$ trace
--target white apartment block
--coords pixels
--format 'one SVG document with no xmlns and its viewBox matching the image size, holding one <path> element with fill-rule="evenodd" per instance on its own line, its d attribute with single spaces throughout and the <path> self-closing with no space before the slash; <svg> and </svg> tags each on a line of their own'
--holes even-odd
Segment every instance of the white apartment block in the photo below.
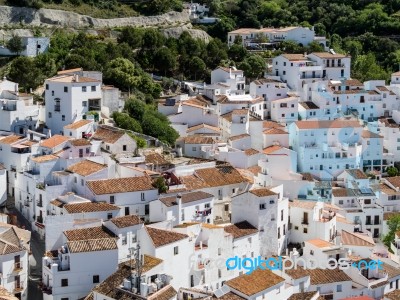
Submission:
<svg viewBox="0 0 400 300">
<path fill-rule="evenodd" d="M 337 235 L 336 218 L 336 214 L 334 210 L 336 207 L 326 203 L 313 201 L 300 200 L 296 200 L 289 203 L 290 211 L 291 232 L 290 233 L 290 242 L 295 243 L 301 243 L 306 240 L 313 239 L 321 239 L 327 241 L 334 242 Z"/>
<path fill-rule="evenodd" d="M 101 105 L 102 94 L 101 87 L 101 81 L 97 79 L 84 77 L 74 74 L 60 74 L 52 78 L 48 78 L 45 82 L 46 124 L 53 133 L 62 134 L 64 126 L 83 119 L 87 112 L 92 111 L 101 111 Z"/>
<path fill-rule="evenodd" d="M 263 28 L 259 29 L 251 28 L 244 28 L 235 30 L 228 33 L 228 47 L 235 43 L 235 39 L 240 38 L 242 46 L 250 46 L 254 44 L 259 44 L 261 43 L 257 40 L 261 38 L 266 38 L 269 43 L 276 44 L 285 41 L 293 41 L 303 46 L 308 46 L 311 42 L 315 41 L 325 48 L 326 48 L 326 37 L 319 37 L 315 35 L 314 28 L 296 27 L 287 27 L 285 28 Z"/>
<path fill-rule="evenodd" d="M 1 104 L 0 117 L 0 130 L 5 131 L 10 131 L 18 134 L 25 135 L 28 130 L 35 130 L 38 126 L 40 121 L 42 121 L 41 116 L 44 110 L 43 106 L 38 104 L 33 104 L 33 95 L 19 92 L 18 84 L 7 80 L 5 77 L 2 82 L 0 80 L 0 100 Z"/>
<path fill-rule="evenodd" d="M 19 299 L 28 300 L 28 286 L 29 264 L 29 259 L 31 232 L 5 223 L 0 223 L 0 236 L 1 242 L 0 242 L 2 251 L 0 253 L 0 270 L 1 272 L 0 281 L 1 286 L 5 288 L 9 293 L 15 296 Z"/>
<path fill-rule="evenodd" d="M 320 53 L 302 54 L 283 54 L 273 59 L 272 70 L 272 75 L 278 77 L 287 84 L 289 88 L 298 92 L 304 97 L 304 89 L 305 85 L 315 82 L 325 80 L 339 80 L 345 78 L 350 79 L 350 70 L 351 58 L 347 56 L 330 52 L 318 52 Z"/>
<path fill-rule="evenodd" d="M 190 222 L 213 223 L 214 219 L 213 213 L 214 199 L 214 195 L 200 191 L 194 191 L 196 192 L 183 193 L 179 193 L 176 195 L 161 197 L 157 200 L 150 202 L 150 211 L 149 222 L 161 222 L 165 221 L 171 224 L 172 227 L 176 226 L 180 224 Z"/>
<path fill-rule="evenodd" d="M 116 271 L 118 264 L 118 247 L 115 235 L 103 227 L 100 226 L 64 231 L 60 247 L 47 251 L 42 261 L 42 281 L 43 299 L 47 300 L 50 299 L 59 300 L 67 298 L 78 299 L 86 296 L 94 286 L 104 280 L 110 275 Z"/>
<path fill-rule="evenodd" d="M 247 221 L 252 225 L 259 230 L 260 243 L 260 254 L 265 257 L 269 257 L 272 255 L 280 255 L 286 248 L 288 243 L 289 229 L 288 218 L 289 214 L 288 199 L 282 196 L 282 188 L 277 187 L 269 189 L 265 188 L 255 189 L 237 196 L 232 199 L 232 223 Z"/>
<path fill-rule="evenodd" d="M 300 121 L 292 123 L 289 127 L 289 131 L 290 145 L 295 152 L 296 150 L 298 157 L 298 171 L 310 173 L 320 178 L 332 178 L 338 175 L 346 169 L 355 168 L 361 168 L 363 162 L 362 158 L 363 154 L 362 138 L 363 128 L 358 121 L 346 120 L 336 120 L 332 121 Z"/>
<path fill-rule="evenodd" d="M 294 96 L 285 98 L 278 99 L 271 101 L 271 120 L 285 125 L 289 124 L 298 120 L 298 106 L 299 98 Z"/>
<path fill-rule="evenodd" d="M 227 89 L 225 94 L 236 95 L 245 95 L 245 79 L 243 70 L 238 70 L 234 67 L 225 68 L 221 66 L 211 72 L 211 85 L 221 83 L 225 84 Z M 214 97 L 208 97 L 212 99 Z"/>
</svg>

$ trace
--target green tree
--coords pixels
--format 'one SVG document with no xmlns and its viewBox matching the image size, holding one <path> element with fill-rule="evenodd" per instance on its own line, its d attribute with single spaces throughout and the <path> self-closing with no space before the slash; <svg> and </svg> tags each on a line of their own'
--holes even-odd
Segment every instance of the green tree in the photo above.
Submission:
<svg viewBox="0 0 400 300">
<path fill-rule="evenodd" d="M 157 188 L 159 192 L 160 193 L 164 193 L 168 190 L 168 186 L 167 185 L 164 177 L 160 176 L 156 178 L 153 183 L 153 187 Z"/>
<path fill-rule="evenodd" d="M 20 87 L 24 88 L 27 92 L 31 88 L 36 89 L 39 85 L 43 83 L 44 77 L 40 70 L 36 65 L 34 59 L 29 57 L 18 57 L 12 61 L 8 75 L 9 79 L 15 82 L 19 83 Z"/>
<path fill-rule="evenodd" d="M 36 66 L 40 71 L 43 75 L 44 79 L 54 76 L 57 72 L 57 65 L 55 59 L 53 59 L 51 55 L 47 53 L 43 53 L 35 57 L 34 60 Z"/>
<path fill-rule="evenodd" d="M 386 171 L 389 177 L 393 177 L 398 175 L 399 173 L 398 169 L 396 167 L 392 166 L 391 166 L 387 168 Z"/>
<path fill-rule="evenodd" d="M 177 60 L 176 56 L 170 49 L 166 47 L 161 47 L 163 48 L 158 49 L 155 54 L 155 59 L 157 62 L 158 67 L 157 67 L 160 72 L 161 70 L 164 74 L 165 77 L 167 73 L 168 72 L 172 73 L 175 69 L 176 68 Z"/>
<path fill-rule="evenodd" d="M 189 63 L 189 69 L 192 74 L 194 74 L 194 79 L 197 80 L 197 76 L 200 75 L 200 77 L 203 75 L 206 69 L 206 65 L 202 59 L 196 56 L 194 57 L 193 57 Z"/>
<path fill-rule="evenodd" d="M 383 68 L 377 64 L 375 56 L 373 53 L 369 53 L 365 55 L 359 55 L 354 63 L 352 70 L 352 77 L 359 79 L 361 82 L 374 79 L 382 79 L 387 80 L 389 76 L 387 72 Z"/>
<path fill-rule="evenodd" d="M 393 242 L 395 237 L 395 233 L 400 230 L 400 214 L 397 214 L 389 218 L 388 222 L 387 220 L 388 234 L 383 237 L 383 241 L 386 246 L 390 250 L 391 243 Z"/>
<path fill-rule="evenodd" d="M 118 43 L 126 43 L 133 48 L 138 48 L 142 47 L 143 43 L 144 30 L 139 28 L 129 27 L 123 27 L 117 39 Z"/>
<path fill-rule="evenodd" d="M 140 123 L 136 120 L 125 113 L 114 112 L 113 114 L 113 118 L 117 126 L 123 129 L 124 129 L 136 132 L 142 133 L 142 129 Z"/>
<path fill-rule="evenodd" d="M 258 76 L 262 76 L 263 72 L 266 71 L 266 64 L 265 59 L 261 57 L 262 56 L 255 54 L 257 55 L 252 55 L 246 58 L 243 62 L 239 64 L 239 69 L 243 70 L 246 77 L 250 79 L 256 79 L 260 77 Z"/>
<path fill-rule="evenodd" d="M 122 58 L 118 58 L 111 61 L 107 64 L 104 76 L 107 81 L 111 82 L 118 87 L 129 91 L 137 85 L 140 79 L 136 74 L 135 65 L 130 61 L 126 59 Z"/>
<path fill-rule="evenodd" d="M 6 46 L 12 53 L 16 53 L 18 55 L 24 50 L 24 46 L 21 37 L 17 36 L 18 35 L 13 35 L 7 42 Z"/>
<path fill-rule="evenodd" d="M 133 118 L 141 122 L 146 109 L 146 105 L 143 101 L 139 100 L 134 97 L 132 97 L 125 102 L 124 110 Z"/>
</svg>

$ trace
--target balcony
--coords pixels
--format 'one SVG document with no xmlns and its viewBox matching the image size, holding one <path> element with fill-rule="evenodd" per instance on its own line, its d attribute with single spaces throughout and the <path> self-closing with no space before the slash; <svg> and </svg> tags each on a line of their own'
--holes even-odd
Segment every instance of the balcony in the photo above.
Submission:
<svg viewBox="0 0 400 300">
<path fill-rule="evenodd" d="M 13 292 L 14 294 L 21 293 L 24 289 L 24 288 L 22 283 L 19 283 L 15 284 Z"/>
<path fill-rule="evenodd" d="M 22 263 L 20 262 L 15 262 L 14 265 L 13 271 L 15 272 L 19 272 L 23 270 L 22 265 Z"/>
<path fill-rule="evenodd" d="M 42 200 L 37 200 L 37 207 L 43 207 L 43 203 Z"/>
<path fill-rule="evenodd" d="M 43 217 L 41 216 L 37 216 L 36 221 L 39 223 L 43 224 Z"/>
<path fill-rule="evenodd" d="M 43 284 L 40 286 L 40 287 L 43 293 L 48 294 L 46 295 L 51 295 L 52 293 L 52 287 L 49 287 Z"/>
</svg>

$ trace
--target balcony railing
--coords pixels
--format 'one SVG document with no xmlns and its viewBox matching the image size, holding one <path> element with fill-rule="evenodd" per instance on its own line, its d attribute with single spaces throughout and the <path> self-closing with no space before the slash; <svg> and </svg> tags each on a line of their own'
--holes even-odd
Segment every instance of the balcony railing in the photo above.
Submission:
<svg viewBox="0 0 400 300">
<path fill-rule="evenodd" d="M 14 265 L 14 271 L 17 272 L 21 271 L 23 269 L 22 267 L 22 263 L 20 262 L 15 262 Z"/>
<path fill-rule="evenodd" d="M 308 225 L 309 224 L 308 219 L 304 219 L 303 217 L 301 224 L 304 225 Z"/>
</svg>

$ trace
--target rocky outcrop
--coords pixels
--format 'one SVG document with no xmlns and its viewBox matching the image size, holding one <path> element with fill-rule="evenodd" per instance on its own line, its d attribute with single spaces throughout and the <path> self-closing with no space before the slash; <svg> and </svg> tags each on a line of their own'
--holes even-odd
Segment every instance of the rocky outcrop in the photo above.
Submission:
<svg viewBox="0 0 400 300">
<path fill-rule="evenodd" d="M 12 24 L 23 24 L 35 26 L 54 26 L 78 28 L 83 28 L 87 27 L 96 28 L 108 28 L 126 26 L 137 26 L 141 27 L 154 26 L 175 26 L 190 23 L 188 10 L 180 12 L 169 12 L 161 15 L 153 16 L 144 16 L 120 18 L 108 19 L 101 19 L 66 11 L 50 9 L 41 9 L 37 10 L 30 8 L 20 7 L 0 6 L 0 26 Z"/>
<path fill-rule="evenodd" d="M 191 24 L 190 24 L 182 26 L 167 28 L 166 29 L 162 29 L 162 31 L 166 37 L 170 37 L 178 39 L 183 32 L 187 31 L 192 37 L 196 39 L 200 39 L 206 42 L 207 43 L 209 42 L 211 38 L 205 31 L 197 29 L 193 29 Z"/>
</svg>

